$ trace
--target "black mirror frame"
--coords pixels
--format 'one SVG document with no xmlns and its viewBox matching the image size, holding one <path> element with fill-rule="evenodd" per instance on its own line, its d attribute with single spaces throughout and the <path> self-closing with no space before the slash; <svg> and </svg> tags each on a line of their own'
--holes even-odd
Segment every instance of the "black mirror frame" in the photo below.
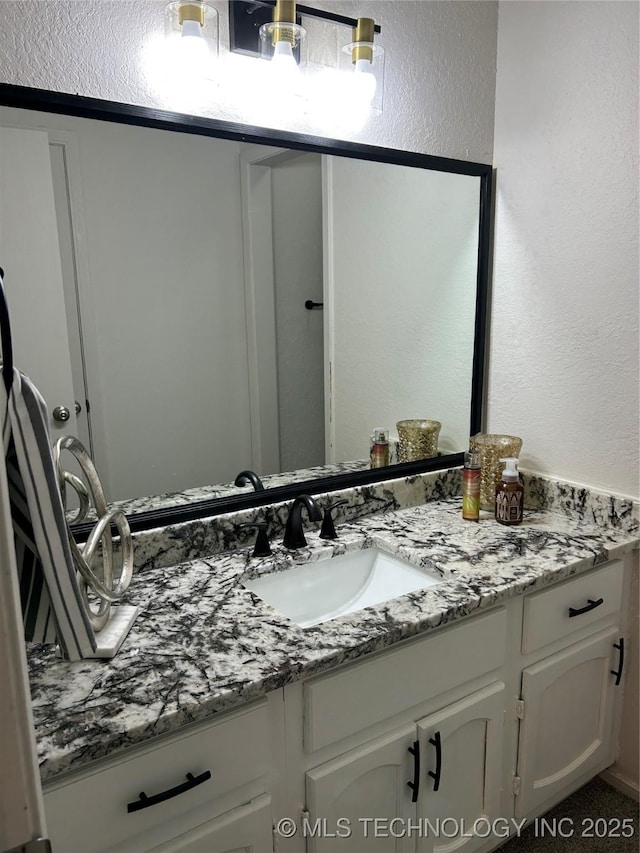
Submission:
<svg viewBox="0 0 640 853">
<path fill-rule="evenodd" d="M 478 261 L 470 423 L 470 436 L 482 430 L 485 387 L 485 357 L 488 334 L 489 281 L 492 231 L 493 170 L 491 165 L 267 129 L 121 103 L 8 84 L 0 84 L 0 106 L 48 112 L 266 145 L 284 145 L 291 149 L 402 165 L 480 177 Z M 463 452 L 423 460 L 305 481 L 252 493 L 200 501 L 186 505 L 147 511 L 129 516 L 130 528 L 136 532 L 289 500 L 304 492 L 312 495 L 462 466 Z M 74 534 L 80 539 L 86 536 L 92 527 L 89 523 L 74 527 Z"/>
</svg>

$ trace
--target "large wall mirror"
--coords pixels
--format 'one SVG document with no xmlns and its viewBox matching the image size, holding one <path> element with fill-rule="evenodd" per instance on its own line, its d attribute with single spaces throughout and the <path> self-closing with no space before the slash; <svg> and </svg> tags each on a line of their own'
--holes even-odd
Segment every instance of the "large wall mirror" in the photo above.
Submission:
<svg viewBox="0 0 640 853">
<path fill-rule="evenodd" d="M 273 132 L 251 132 L 244 127 L 18 87 L 0 86 L 0 253 L 14 332 L 15 363 L 40 387 L 50 409 L 52 436 L 74 433 L 90 448 L 110 500 L 128 501 L 134 529 L 284 499 L 302 490 L 314 492 L 460 464 L 469 435 L 481 429 L 491 194 L 491 166 Z M 395 433 L 397 420 L 426 417 L 442 422 L 437 457 L 371 470 L 369 438 L 377 426 Z M 253 469 L 268 486 L 262 494 L 228 486 L 242 469 Z M 56 406 L 70 410 L 68 422 L 52 418 Z"/>
</svg>

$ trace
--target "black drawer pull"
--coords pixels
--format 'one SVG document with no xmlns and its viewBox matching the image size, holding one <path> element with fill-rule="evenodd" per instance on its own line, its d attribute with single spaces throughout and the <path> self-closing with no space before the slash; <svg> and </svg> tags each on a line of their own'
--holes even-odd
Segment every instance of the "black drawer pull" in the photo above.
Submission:
<svg viewBox="0 0 640 853">
<path fill-rule="evenodd" d="M 569 607 L 569 617 L 574 617 L 588 612 L 596 608 L 604 603 L 604 599 L 601 598 L 596 600 L 588 599 L 588 605 L 582 608 L 576 609 Z"/>
<path fill-rule="evenodd" d="M 624 664 L 624 638 L 620 637 L 619 643 L 614 643 L 614 648 L 619 649 L 619 666 L 617 671 L 611 670 L 611 674 L 615 676 L 615 686 L 619 686 L 622 677 Z"/>
<path fill-rule="evenodd" d="M 412 790 L 412 803 L 416 803 L 418 799 L 420 774 L 420 745 L 417 739 L 412 746 L 407 749 L 414 757 L 414 780 L 406 783 Z"/>
<path fill-rule="evenodd" d="M 440 731 L 434 733 L 434 737 L 429 739 L 429 743 L 436 747 L 436 768 L 435 772 L 431 771 L 428 771 L 428 775 L 434 779 L 433 791 L 437 792 L 440 786 L 442 763 L 442 748 Z"/>
<path fill-rule="evenodd" d="M 187 773 L 186 776 L 187 781 L 181 784 L 162 792 L 148 797 L 143 791 L 139 795 L 139 800 L 127 804 L 127 812 L 132 813 L 155 805 L 170 799 L 183 793 L 203 783 L 211 778 L 211 773 L 208 769 L 199 775 L 194 777 L 192 773 Z"/>
</svg>

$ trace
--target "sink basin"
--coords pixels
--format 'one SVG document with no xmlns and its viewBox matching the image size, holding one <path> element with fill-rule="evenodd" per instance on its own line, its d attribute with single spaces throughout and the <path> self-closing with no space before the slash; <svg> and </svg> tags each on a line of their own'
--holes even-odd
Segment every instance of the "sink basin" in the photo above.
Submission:
<svg viewBox="0 0 640 853">
<path fill-rule="evenodd" d="M 282 572 L 267 574 L 257 579 L 244 582 L 244 586 L 301 627 L 309 627 L 364 608 L 440 583 L 441 578 L 434 578 L 425 571 L 377 548 L 367 548 L 327 559 L 303 564 Z"/>
</svg>

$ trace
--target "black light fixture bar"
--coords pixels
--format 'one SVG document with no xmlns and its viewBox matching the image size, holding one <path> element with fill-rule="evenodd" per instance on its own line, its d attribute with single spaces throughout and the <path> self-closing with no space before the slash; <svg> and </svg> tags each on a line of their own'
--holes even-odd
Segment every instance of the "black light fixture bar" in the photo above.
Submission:
<svg viewBox="0 0 640 853">
<path fill-rule="evenodd" d="M 229 0 L 229 23 L 230 51 L 247 55 L 260 56 L 259 39 L 259 29 L 261 25 L 272 21 L 272 11 L 276 4 L 276 0 Z M 357 19 L 344 16 L 296 3 L 296 23 L 301 24 L 301 17 L 309 17 L 334 23 L 347 27 L 353 28 L 357 27 Z M 382 28 L 378 25 L 374 25 L 374 33 L 380 33 Z"/>
<path fill-rule="evenodd" d="M 296 8 L 301 16 L 306 17 L 312 17 L 317 19 L 326 20 L 352 28 L 357 26 L 358 20 L 352 18 L 316 9 L 303 5 L 297 4 Z M 374 25 L 374 32 L 379 34 L 382 31 L 380 25 Z M 275 0 L 264 0 L 272 6 L 275 6 Z"/>
</svg>

